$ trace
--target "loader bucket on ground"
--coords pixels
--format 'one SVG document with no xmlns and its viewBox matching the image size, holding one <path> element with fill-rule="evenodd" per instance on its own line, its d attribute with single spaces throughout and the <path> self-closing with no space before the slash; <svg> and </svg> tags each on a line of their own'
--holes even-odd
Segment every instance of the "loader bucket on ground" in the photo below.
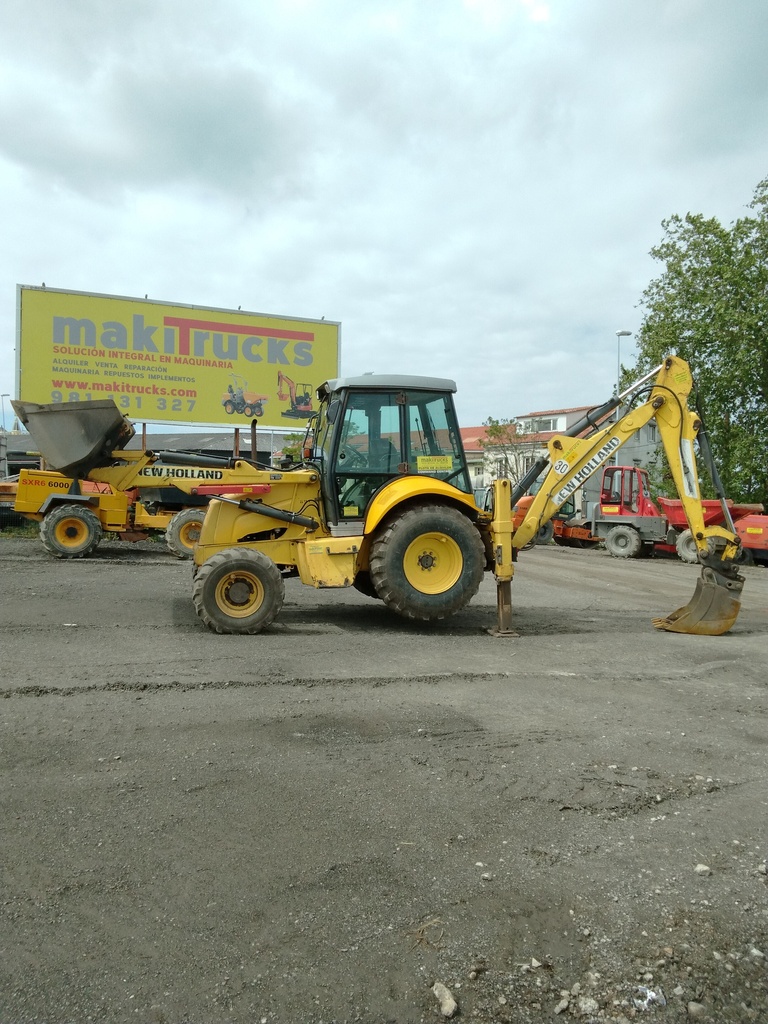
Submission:
<svg viewBox="0 0 768 1024">
<path fill-rule="evenodd" d="M 686 605 L 667 616 L 653 619 L 653 624 L 656 628 L 679 633 L 717 636 L 725 633 L 734 625 L 740 610 L 740 597 L 744 581 L 743 577 L 738 576 L 728 577 L 705 566 L 697 582 L 693 597 Z"/>
<path fill-rule="evenodd" d="M 91 469 L 111 464 L 110 453 L 115 450 L 124 448 L 135 432 L 132 425 L 119 410 L 112 399 L 96 401 L 59 403 L 42 405 L 30 402 L 12 401 L 13 410 L 29 432 L 38 450 L 49 468 L 66 475 L 85 476 Z"/>
</svg>

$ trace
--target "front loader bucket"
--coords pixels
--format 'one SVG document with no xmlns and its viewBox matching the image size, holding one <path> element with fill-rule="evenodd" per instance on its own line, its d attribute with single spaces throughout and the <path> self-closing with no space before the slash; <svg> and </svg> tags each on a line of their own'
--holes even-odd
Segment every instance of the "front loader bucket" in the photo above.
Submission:
<svg viewBox="0 0 768 1024">
<path fill-rule="evenodd" d="M 719 636 L 727 632 L 734 624 L 739 614 L 741 601 L 740 597 L 744 581 L 743 577 L 736 575 L 728 577 L 708 567 L 704 567 L 697 582 L 693 597 L 689 603 L 667 616 L 653 619 L 653 624 L 657 629 L 687 634 Z"/>
<path fill-rule="evenodd" d="M 111 451 L 122 449 L 134 435 L 133 425 L 120 411 L 112 399 L 95 401 L 58 403 L 43 405 L 31 402 L 15 401 L 11 403 L 17 416 L 28 430 L 34 442 L 49 468 L 66 475 L 85 476 L 92 468 L 111 465 Z"/>
</svg>

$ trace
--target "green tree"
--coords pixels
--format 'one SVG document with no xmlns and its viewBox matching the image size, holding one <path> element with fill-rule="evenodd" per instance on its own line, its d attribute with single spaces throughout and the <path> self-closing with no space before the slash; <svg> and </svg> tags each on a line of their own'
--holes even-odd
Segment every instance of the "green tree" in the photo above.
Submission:
<svg viewBox="0 0 768 1024">
<path fill-rule="evenodd" d="M 673 351 L 691 364 L 714 454 L 728 498 L 768 503 L 768 177 L 758 185 L 749 208 L 753 213 L 725 227 L 716 219 L 696 214 L 676 215 L 663 222 L 664 238 L 650 253 L 665 266 L 662 274 L 648 285 L 640 303 L 645 312 L 638 339 L 640 370 L 649 370 Z"/>
<path fill-rule="evenodd" d="M 507 477 L 514 483 L 522 477 L 543 445 L 535 440 L 535 435 L 522 431 L 516 421 L 508 419 L 497 420 L 491 417 L 484 422 L 486 437 L 479 439 L 479 443 L 484 452 L 485 458 L 492 464 L 490 468 L 493 475 Z"/>
<path fill-rule="evenodd" d="M 302 453 L 305 436 L 304 432 L 286 435 L 283 442 L 282 451 L 282 458 L 290 458 L 294 462 L 299 463 L 302 459 Z"/>
</svg>

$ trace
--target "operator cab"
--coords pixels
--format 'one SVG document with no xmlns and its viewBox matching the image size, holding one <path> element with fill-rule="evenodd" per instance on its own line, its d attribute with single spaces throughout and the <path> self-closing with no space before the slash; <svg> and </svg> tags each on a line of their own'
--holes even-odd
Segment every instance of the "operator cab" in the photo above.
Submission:
<svg viewBox="0 0 768 1024">
<path fill-rule="evenodd" d="M 647 470 L 634 466 L 609 466 L 604 468 L 600 496 L 601 512 L 606 515 L 652 515 L 657 516 L 658 512 L 650 496 L 650 488 Z"/>
<path fill-rule="evenodd" d="M 471 495 L 472 490 L 453 402 L 456 385 L 452 380 L 428 377 L 367 374 L 327 381 L 318 390 L 320 406 L 314 441 L 314 459 L 322 463 L 323 492 L 327 522 L 334 527 L 349 524 L 352 532 L 359 532 L 372 496 L 387 482 L 405 475 L 422 475 L 443 481 Z"/>
</svg>

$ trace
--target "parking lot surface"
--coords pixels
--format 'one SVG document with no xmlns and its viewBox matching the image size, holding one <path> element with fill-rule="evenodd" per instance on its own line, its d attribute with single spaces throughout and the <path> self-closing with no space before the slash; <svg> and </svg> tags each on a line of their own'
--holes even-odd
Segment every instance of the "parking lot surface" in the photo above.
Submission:
<svg viewBox="0 0 768 1024">
<path fill-rule="evenodd" d="M 443 1019 L 435 982 L 451 991 L 458 1019 L 498 1022 L 657 1020 L 735 1022 L 768 1020 L 766 826 L 768 822 L 768 569 L 747 568 L 741 615 L 730 634 L 714 639 L 657 632 L 649 621 L 689 600 L 699 569 L 674 560 L 619 561 L 602 552 L 546 547 L 522 553 L 512 589 L 518 638 L 494 639 L 495 589 L 491 578 L 465 612 L 435 627 L 405 622 L 354 590 L 316 591 L 290 579 L 280 619 L 261 636 L 215 636 L 201 625 L 190 602 L 192 570 L 156 544 L 104 544 L 85 561 L 55 561 L 33 540 L 0 538 L 2 883 L 0 937 L 0 1022 L 146 1021 L 161 1024 L 430 1021 Z"/>
</svg>

